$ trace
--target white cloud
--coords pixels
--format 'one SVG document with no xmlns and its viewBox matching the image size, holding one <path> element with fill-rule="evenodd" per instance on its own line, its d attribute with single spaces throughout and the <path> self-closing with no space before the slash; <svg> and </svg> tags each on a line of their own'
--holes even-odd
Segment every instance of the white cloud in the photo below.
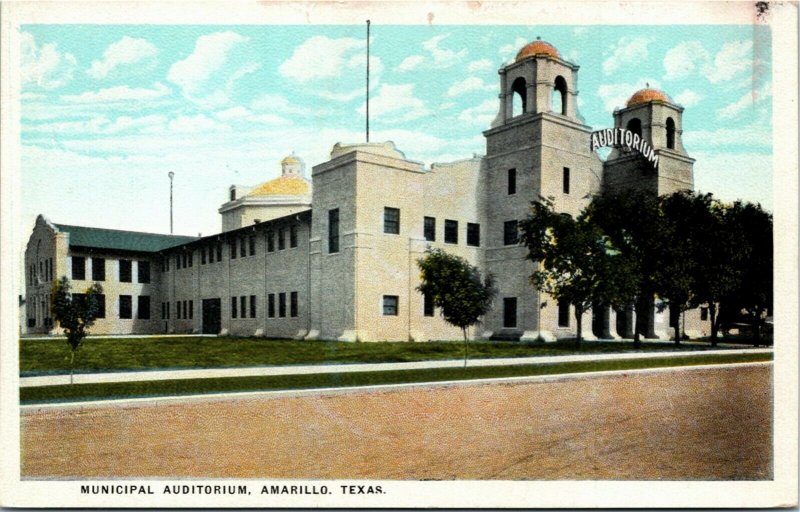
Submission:
<svg viewBox="0 0 800 512">
<path fill-rule="evenodd" d="M 771 96 L 771 83 L 767 81 L 761 88 L 747 92 L 735 102 L 717 110 L 717 117 L 722 120 L 734 118 L 749 108 L 753 108 L 759 103 Z"/>
<path fill-rule="evenodd" d="M 652 79 L 643 79 L 636 84 L 629 84 L 625 83 L 617 84 L 605 84 L 598 87 L 597 94 L 603 102 L 604 108 L 607 112 L 612 112 L 617 108 L 624 108 L 627 101 L 635 92 L 645 87 L 648 82 L 651 88 L 659 89 L 659 81 Z"/>
<path fill-rule="evenodd" d="M 665 80 L 677 80 L 686 78 L 699 73 L 712 83 L 717 83 L 730 80 L 758 64 L 752 59 L 752 41 L 745 40 L 725 43 L 717 54 L 713 57 L 699 41 L 685 41 L 680 43 L 666 52 L 664 60 L 664 67 L 666 71 Z"/>
<path fill-rule="evenodd" d="M 413 55 L 407 57 L 398 65 L 397 70 L 403 72 L 412 70 L 418 67 L 425 59 L 423 56 L 417 55 Z"/>
<path fill-rule="evenodd" d="M 468 64 L 467 69 L 468 72 L 473 72 L 492 69 L 494 65 L 491 60 L 487 59 L 481 59 L 472 62 Z"/>
<path fill-rule="evenodd" d="M 274 125 L 290 123 L 286 118 L 273 114 L 256 114 L 249 109 L 242 106 L 237 106 L 217 112 L 213 115 L 218 119 L 224 121 L 242 121 Z"/>
<path fill-rule="evenodd" d="M 337 78 L 345 71 L 361 66 L 365 63 L 366 43 L 363 39 L 348 38 L 332 39 L 325 36 L 313 36 L 305 41 L 295 48 L 290 58 L 283 62 L 278 69 L 281 76 L 303 83 L 322 78 Z M 370 57 L 370 66 L 380 66 L 378 57 Z M 354 52 L 364 53 L 360 56 Z"/>
<path fill-rule="evenodd" d="M 217 112 L 213 115 L 219 119 L 225 121 L 229 120 L 242 119 L 250 117 L 253 115 L 252 111 L 244 107 L 240 106 L 236 106 L 222 111 Z"/>
<path fill-rule="evenodd" d="M 518 36 L 512 44 L 504 45 L 500 47 L 498 52 L 502 57 L 507 58 L 514 55 L 526 45 L 530 42 L 526 39 Z"/>
<path fill-rule="evenodd" d="M 21 62 L 20 69 L 21 83 L 23 87 L 30 84 L 46 90 L 56 89 L 66 84 L 72 80 L 77 61 L 72 54 L 59 52 L 55 43 L 49 43 L 41 46 L 37 45 L 34 36 L 27 32 L 21 32 Z"/>
<path fill-rule="evenodd" d="M 706 76 L 711 83 L 716 83 L 729 80 L 740 73 L 750 68 L 753 63 L 751 54 L 752 46 L 752 41 L 746 40 L 725 43 L 714 59 L 713 65 Z"/>
<path fill-rule="evenodd" d="M 222 92 L 217 90 L 209 91 L 210 78 L 224 67 L 229 60 L 229 54 L 236 47 L 249 39 L 234 32 L 226 31 L 202 36 L 197 39 L 193 52 L 186 58 L 173 64 L 168 71 L 167 79 L 181 88 L 182 93 L 189 99 L 210 99 L 214 104 L 223 101 Z M 231 73 L 231 75 L 241 74 L 245 70 L 252 70 L 252 65 L 247 64 L 242 68 Z"/>
<path fill-rule="evenodd" d="M 640 37 L 628 37 L 627 36 L 619 39 L 616 43 L 611 46 L 611 54 L 602 64 L 602 69 L 605 74 L 610 74 L 617 71 L 624 66 L 635 65 L 645 60 L 648 55 L 648 46 L 653 40 L 652 38 Z"/>
<path fill-rule="evenodd" d="M 677 80 L 685 78 L 698 71 L 706 68 L 710 59 L 709 54 L 699 41 L 683 41 L 666 52 L 663 63 L 666 73 L 665 80 Z"/>
<path fill-rule="evenodd" d="M 162 97 L 170 94 L 170 89 L 160 83 L 156 83 L 153 89 L 139 88 L 132 88 L 127 85 L 101 89 L 97 91 L 90 91 L 77 95 L 64 95 L 60 97 L 61 100 L 72 103 L 100 103 L 150 100 Z"/>
<path fill-rule="evenodd" d="M 370 100 L 370 113 L 371 117 L 377 118 L 381 116 L 386 116 L 385 121 L 409 121 L 429 114 L 430 113 L 423 101 L 414 95 L 414 84 L 407 84 L 393 85 L 383 84 L 380 88 L 376 97 Z M 364 103 L 357 111 L 364 115 L 366 108 Z"/>
<path fill-rule="evenodd" d="M 676 103 L 684 107 L 691 107 L 695 105 L 699 102 L 702 97 L 697 93 L 691 90 L 687 89 L 677 95 L 673 98 Z"/>
<path fill-rule="evenodd" d="M 136 39 L 126 36 L 121 39 L 111 44 L 105 51 L 102 59 L 93 61 L 87 73 L 91 77 L 97 79 L 105 78 L 110 72 L 120 66 L 128 66 L 152 59 L 157 55 L 158 51 L 155 45 L 144 39 Z"/>
<path fill-rule="evenodd" d="M 478 125 L 487 126 L 496 116 L 499 109 L 499 105 L 497 99 L 489 99 L 476 106 L 468 108 L 462 111 L 458 116 L 458 120 L 473 125 Z"/>
<path fill-rule="evenodd" d="M 118 134 L 124 132 L 132 132 L 142 129 L 152 129 L 159 126 L 163 126 L 166 122 L 166 117 L 162 115 L 151 115 L 138 117 L 126 116 L 120 116 L 112 120 L 102 114 L 85 120 L 31 124 L 23 124 L 23 132 L 27 134 L 61 134 L 66 133 L 75 136 Z"/>
<path fill-rule="evenodd" d="M 168 127 L 170 132 L 177 133 L 195 133 L 215 131 L 225 131 L 230 130 L 228 126 L 218 122 L 202 114 L 198 114 L 193 116 L 180 116 L 170 122 Z"/>
<path fill-rule="evenodd" d="M 265 112 L 279 112 L 285 114 L 308 115 L 314 112 L 306 107 L 291 104 L 286 97 L 280 95 L 268 94 L 262 94 L 251 102 L 250 106 L 253 110 Z"/>
<path fill-rule="evenodd" d="M 422 47 L 430 53 L 433 59 L 434 65 L 438 67 L 450 67 L 463 59 L 467 53 L 467 48 L 457 52 L 448 49 L 442 48 L 439 45 L 442 41 L 449 37 L 449 34 L 435 36 L 422 43 Z"/>
<path fill-rule="evenodd" d="M 470 76 L 461 81 L 455 83 L 450 87 L 446 93 L 448 97 L 455 97 L 474 91 L 490 91 L 495 89 L 495 86 L 487 85 L 481 78 Z"/>
<path fill-rule="evenodd" d="M 694 151 L 703 151 L 710 152 L 714 149 L 723 148 L 734 148 L 740 150 L 744 148 L 749 151 L 762 150 L 772 150 L 772 129 L 766 124 L 754 124 L 753 125 L 731 128 L 721 128 L 713 130 L 691 130 L 683 132 L 683 141 L 689 153 L 693 155 Z"/>
</svg>

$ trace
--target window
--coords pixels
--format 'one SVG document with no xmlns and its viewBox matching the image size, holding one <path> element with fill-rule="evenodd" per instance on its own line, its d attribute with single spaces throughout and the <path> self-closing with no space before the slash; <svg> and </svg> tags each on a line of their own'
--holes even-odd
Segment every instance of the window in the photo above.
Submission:
<svg viewBox="0 0 800 512">
<path fill-rule="evenodd" d="M 105 258 L 92 257 L 92 281 L 105 281 Z"/>
<path fill-rule="evenodd" d="M 150 261 L 138 261 L 137 265 L 138 267 L 138 283 L 150 283 L 151 278 L 150 275 Z"/>
<path fill-rule="evenodd" d="M 189 315 L 188 312 L 187 301 L 185 300 L 183 301 L 182 302 L 182 307 L 183 319 L 187 319 Z"/>
<path fill-rule="evenodd" d="M 171 317 L 171 312 L 170 307 L 168 301 L 166 304 L 166 315 L 167 319 L 170 319 Z"/>
<path fill-rule="evenodd" d="M 181 301 L 176 301 L 176 319 L 182 319 L 182 305 Z"/>
<path fill-rule="evenodd" d="M 119 282 L 132 282 L 132 262 L 129 260 L 124 260 L 120 259 L 119 262 Z"/>
<path fill-rule="evenodd" d="M 526 99 L 527 91 L 527 85 L 525 80 L 523 77 L 519 77 L 512 83 L 512 117 L 514 117 L 524 113 L 527 111 L 527 97 Z"/>
<path fill-rule="evenodd" d="M 150 296 L 138 296 L 137 301 L 137 314 L 139 319 L 144 320 L 149 320 L 151 315 L 150 308 Z"/>
<path fill-rule="evenodd" d="M 504 245 L 514 245 L 518 243 L 518 221 L 513 220 L 511 221 L 506 221 L 504 224 Z"/>
<path fill-rule="evenodd" d="M 517 325 L 517 297 L 507 297 L 503 299 L 503 326 L 506 328 L 515 328 Z"/>
<path fill-rule="evenodd" d="M 119 295 L 119 319 L 132 319 L 132 295 Z"/>
<path fill-rule="evenodd" d="M 251 256 L 255 255 L 256 251 L 256 239 L 255 235 L 251 235 L 249 238 L 249 255 Z"/>
<path fill-rule="evenodd" d="M 446 218 L 444 226 L 444 243 L 458 244 L 458 222 L 454 220 L 447 220 Z"/>
<path fill-rule="evenodd" d="M 188 268 L 188 260 L 187 253 L 185 252 L 183 252 L 181 256 L 182 258 L 182 268 Z"/>
<path fill-rule="evenodd" d="M 434 317 L 434 303 L 431 294 L 427 293 L 423 295 L 424 304 L 423 305 L 424 312 L 424 316 L 429 317 Z"/>
<path fill-rule="evenodd" d="M 208 262 L 209 264 L 214 262 L 214 248 L 213 246 L 208 248 Z"/>
<path fill-rule="evenodd" d="M 512 168 L 507 170 L 507 190 L 509 195 L 516 193 L 516 168 Z"/>
<path fill-rule="evenodd" d="M 400 210 L 396 208 L 386 207 L 384 209 L 384 233 L 389 234 L 399 234 L 400 230 Z"/>
<path fill-rule="evenodd" d="M 274 232 L 269 230 L 266 234 L 267 240 L 267 251 L 270 252 L 274 252 L 275 248 L 274 237 Z"/>
<path fill-rule="evenodd" d="M 297 227 L 296 225 L 292 225 L 289 229 L 290 241 L 290 248 L 295 248 L 298 244 Z"/>
<path fill-rule="evenodd" d="M 709 308 L 707 307 L 701 307 L 700 309 L 700 313 L 701 321 L 707 321 L 708 319 Z"/>
<path fill-rule="evenodd" d="M 187 255 L 188 263 L 188 267 L 192 267 L 193 265 L 193 251 L 189 251 Z"/>
<path fill-rule="evenodd" d="M 552 98 L 551 99 L 551 109 L 553 112 L 557 112 L 563 115 L 567 115 L 567 101 L 568 93 L 566 80 L 561 76 L 557 76 L 555 80 Z"/>
<path fill-rule="evenodd" d="M 231 188 L 230 191 L 230 201 L 234 201 L 236 198 L 236 190 L 235 188 Z"/>
<path fill-rule="evenodd" d="M 569 322 L 570 306 L 569 302 L 561 299 L 558 303 L 558 327 L 569 327 Z"/>
<path fill-rule="evenodd" d="M 339 209 L 334 209 L 329 211 L 328 220 L 328 253 L 339 253 Z"/>
<path fill-rule="evenodd" d="M 218 261 L 222 261 L 222 244 L 221 242 L 217 245 L 216 250 L 216 260 Z"/>
<path fill-rule="evenodd" d="M 231 297 L 231 318 L 236 320 L 237 316 L 237 297 Z"/>
<path fill-rule="evenodd" d="M 398 316 L 398 309 L 399 297 L 392 295 L 384 295 L 383 300 L 382 307 L 384 316 Z"/>
<path fill-rule="evenodd" d="M 236 239 L 232 239 L 230 242 L 230 259 L 236 259 L 237 257 L 236 244 Z"/>
<path fill-rule="evenodd" d="M 256 318 L 256 295 L 250 295 L 250 318 Z"/>
<path fill-rule="evenodd" d="M 178 253 L 178 255 L 176 255 L 176 263 L 175 267 L 177 271 L 178 270 L 181 268 L 181 257 Z"/>
<path fill-rule="evenodd" d="M 96 318 L 100 319 L 104 319 L 106 316 L 106 298 L 104 294 L 96 295 L 97 304 L 98 308 Z"/>
<path fill-rule="evenodd" d="M 424 217 L 424 236 L 426 241 L 436 241 L 436 219 L 433 217 Z"/>
<path fill-rule="evenodd" d="M 240 299 L 240 309 L 241 318 L 244 318 L 243 319 L 247 317 L 247 297 L 245 296 L 241 296 Z"/>
<path fill-rule="evenodd" d="M 167 318 L 167 311 L 166 304 L 165 302 L 161 302 L 161 319 L 164 320 Z"/>
<path fill-rule="evenodd" d="M 243 238 L 239 240 L 240 254 L 241 257 L 246 257 L 247 255 L 247 247 L 245 243 L 245 239 Z"/>
<path fill-rule="evenodd" d="M 286 316 L 286 293 L 279 293 L 279 317 L 283 318 L 284 317 Z"/>
<path fill-rule="evenodd" d="M 563 177 L 562 181 L 563 193 L 565 194 L 569 194 L 570 192 L 570 169 L 564 166 L 563 171 Z"/>
<path fill-rule="evenodd" d="M 285 248 L 285 229 L 283 228 L 279 228 L 277 233 L 278 243 L 278 250 L 284 250 Z"/>
<path fill-rule="evenodd" d="M 275 294 L 269 294 L 268 297 L 268 317 L 270 318 L 274 318 L 275 316 Z"/>
<path fill-rule="evenodd" d="M 480 225 L 476 223 L 467 223 L 467 245 L 476 247 L 480 247 Z"/>
<path fill-rule="evenodd" d="M 193 300 L 189 300 L 188 305 L 188 315 L 189 319 L 193 319 Z"/>
<path fill-rule="evenodd" d="M 205 265 L 206 263 L 206 249 L 205 247 L 201 247 L 200 251 L 201 257 L 201 265 Z"/>
<path fill-rule="evenodd" d="M 668 149 L 675 149 L 675 129 L 676 129 L 674 120 L 669 116 L 666 121 L 666 136 L 667 140 L 666 141 Z"/>
<path fill-rule="evenodd" d="M 295 291 L 290 293 L 290 317 L 298 317 L 298 292 Z"/>
<path fill-rule="evenodd" d="M 85 270 L 85 257 L 73 256 L 72 259 L 72 280 L 85 280 L 86 275 Z"/>
</svg>

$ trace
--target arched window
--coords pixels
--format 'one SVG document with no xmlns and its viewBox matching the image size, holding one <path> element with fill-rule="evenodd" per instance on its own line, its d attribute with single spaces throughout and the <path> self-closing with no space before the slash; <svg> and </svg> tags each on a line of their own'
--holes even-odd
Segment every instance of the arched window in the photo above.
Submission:
<svg viewBox="0 0 800 512">
<path fill-rule="evenodd" d="M 527 89 L 525 79 L 519 76 L 512 84 L 512 116 L 517 116 L 527 111 L 526 104 L 526 97 Z"/>
<path fill-rule="evenodd" d="M 675 122 L 670 116 L 666 121 L 666 139 L 667 139 L 666 143 L 668 149 L 675 149 Z"/>
<path fill-rule="evenodd" d="M 629 120 L 626 126 L 627 130 L 637 135 L 642 136 L 642 130 L 641 123 L 640 119 L 636 118 L 631 118 L 633 119 Z"/>
<path fill-rule="evenodd" d="M 555 80 L 553 92 L 551 100 L 551 110 L 554 112 L 559 112 L 563 115 L 567 115 L 567 84 L 565 79 L 561 76 L 557 76 Z"/>
</svg>

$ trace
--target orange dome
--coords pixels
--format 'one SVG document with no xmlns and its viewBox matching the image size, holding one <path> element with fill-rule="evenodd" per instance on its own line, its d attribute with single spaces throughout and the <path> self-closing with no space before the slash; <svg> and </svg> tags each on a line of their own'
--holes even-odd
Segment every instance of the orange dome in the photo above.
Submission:
<svg viewBox="0 0 800 512">
<path fill-rule="evenodd" d="M 672 102 L 664 92 L 650 88 L 644 88 L 634 93 L 627 101 L 626 106 L 629 107 L 654 101 L 659 102 Z"/>
<path fill-rule="evenodd" d="M 310 185 L 306 180 L 299 176 L 285 175 L 261 184 L 250 191 L 247 196 L 251 197 L 258 196 L 300 196 L 310 194 Z"/>
<path fill-rule="evenodd" d="M 537 40 L 530 43 L 525 46 L 517 53 L 515 61 L 519 61 L 532 56 L 547 56 L 556 58 L 560 58 L 560 54 L 556 48 L 550 44 L 537 38 Z"/>
</svg>

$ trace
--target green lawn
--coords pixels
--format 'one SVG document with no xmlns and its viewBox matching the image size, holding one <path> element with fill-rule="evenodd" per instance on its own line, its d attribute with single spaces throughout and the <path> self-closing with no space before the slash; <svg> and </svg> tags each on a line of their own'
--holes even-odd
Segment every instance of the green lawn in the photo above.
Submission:
<svg viewBox="0 0 800 512">
<path fill-rule="evenodd" d="M 772 361 L 772 353 L 751 353 L 747 354 L 697 355 L 677 358 L 663 357 L 641 360 L 624 360 L 564 363 L 532 365 L 392 371 L 258 377 L 198 379 L 100 384 L 84 384 L 20 388 L 20 399 L 22 404 L 70 401 L 83 401 L 113 398 L 151 397 L 214 393 L 339 387 L 471 379 L 526 376 L 649 368 L 669 366 L 689 366 L 694 365 L 762 361 Z"/>
<path fill-rule="evenodd" d="M 75 372 L 88 372 L 181 368 L 238 367 L 254 366 L 341 363 L 397 362 L 451 359 L 463 358 L 463 342 L 400 343 L 396 342 L 356 343 L 313 341 L 271 340 L 259 338 L 211 337 L 168 338 L 148 338 L 91 338 L 84 341 L 75 358 Z M 469 342 L 469 358 L 485 358 L 560 355 L 579 353 L 606 353 L 634 351 L 632 342 L 583 342 L 579 348 L 574 341 L 562 341 L 555 343 Z M 23 376 L 69 372 L 69 351 L 66 341 L 62 339 L 34 340 L 22 339 L 20 343 L 20 371 Z M 676 346 L 671 342 L 643 344 L 643 351 L 675 350 Z M 710 346 L 681 345 L 684 350 L 708 350 Z"/>
</svg>

